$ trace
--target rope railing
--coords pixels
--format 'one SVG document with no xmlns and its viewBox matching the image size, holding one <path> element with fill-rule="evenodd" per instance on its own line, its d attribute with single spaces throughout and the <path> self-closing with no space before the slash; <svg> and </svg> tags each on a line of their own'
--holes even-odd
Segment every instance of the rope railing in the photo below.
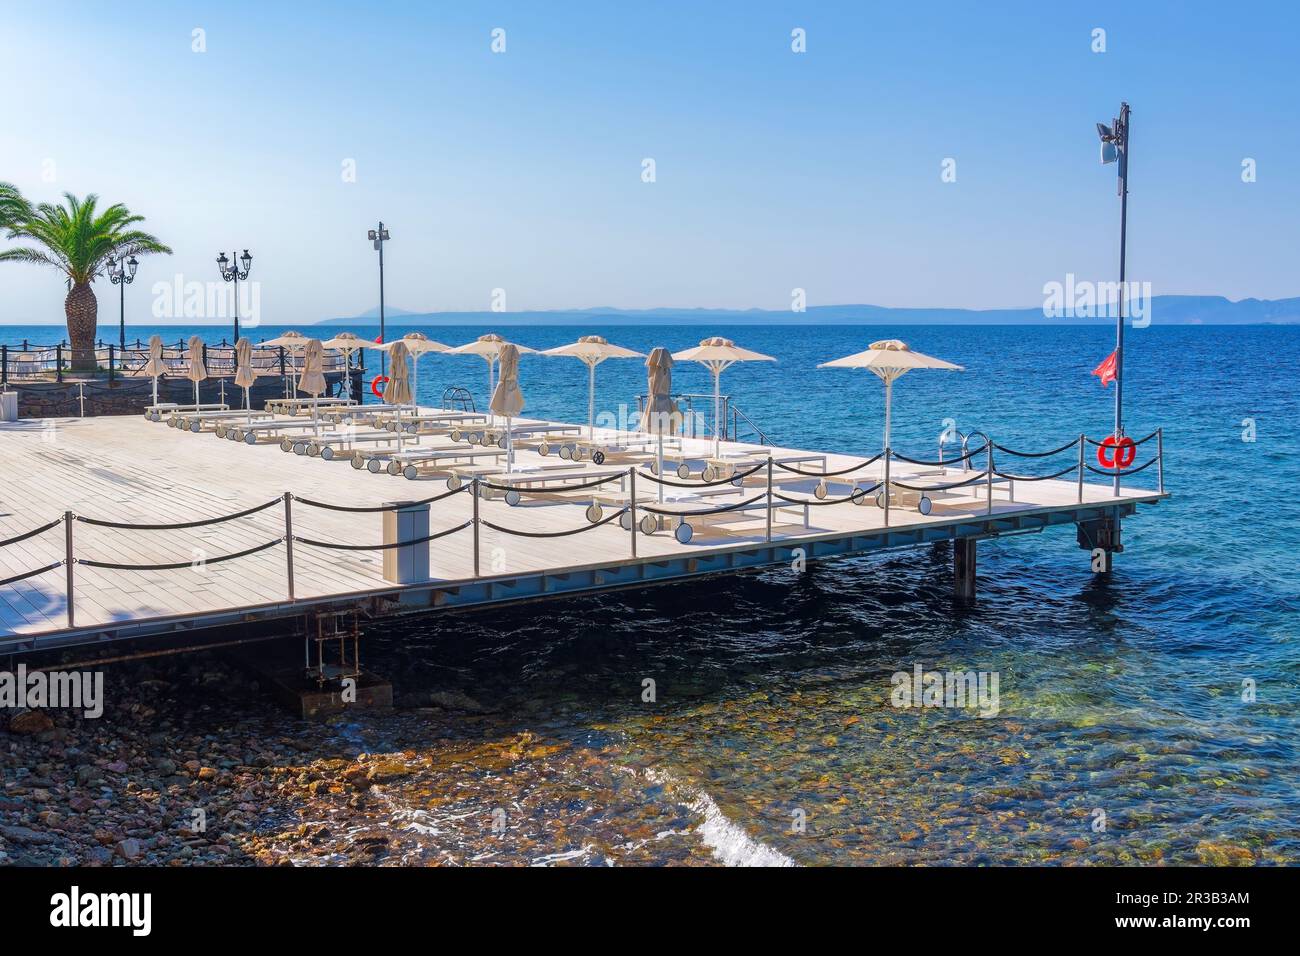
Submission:
<svg viewBox="0 0 1300 956">
<path fill-rule="evenodd" d="M 717 480 L 709 481 L 687 482 L 675 481 L 638 470 L 636 474 L 660 485 L 685 488 L 700 488 L 717 486 L 736 483 L 766 467 L 766 462 L 761 462 L 751 468 Z"/>
<path fill-rule="evenodd" d="M 184 522 L 157 524 L 144 524 L 98 519 L 80 515 L 73 515 L 75 521 L 88 525 L 116 529 L 146 531 L 179 530 L 207 526 L 231 521 L 260 512 L 281 503 L 282 498 L 276 498 L 269 501 L 232 514 Z"/>
<path fill-rule="evenodd" d="M 907 504 L 929 515 L 929 494 L 984 484 L 987 513 L 993 514 L 994 478 L 1006 480 L 1014 503 L 1016 482 L 1042 482 L 1076 472 L 1079 504 L 1084 503 L 1084 475 L 1091 473 L 1115 480 L 1115 496 L 1120 496 L 1119 480 L 1157 466 L 1159 470 L 1159 493 L 1164 494 L 1162 428 L 1133 442 L 1134 447 L 1156 439 L 1156 453 L 1140 466 L 1095 468 L 1084 459 L 1087 447 L 1111 447 L 1082 435 L 1056 448 L 1041 452 L 1015 450 L 988 439 L 983 446 L 952 459 L 933 463 L 888 450 L 839 470 L 810 471 L 780 462 L 770 456 L 743 470 L 711 481 L 677 481 L 643 471 L 636 465 L 580 483 L 529 488 L 477 476 L 450 489 L 416 500 L 373 505 L 334 503 L 288 494 L 227 514 L 191 520 L 160 523 L 133 522 L 64 512 L 63 516 L 0 541 L 0 550 L 65 526 L 65 555 L 59 560 L 0 579 L 0 587 L 16 584 L 60 568 L 67 569 L 67 626 L 74 627 L 74 574 L 76 566 L 117 571 L 167 571 L 202 567 L 245 558 L 284 544 L 286 551 L 286 579 L 289 602 L 294 601 L 294 545 L 348 552 L 383 551 L 421 546 L 470 529 L 473 533 L 473 578 L 479 578 L 481 528 L 516 537 L 541 539 L 570 537 L 617 522 L 629 536 L 631 557 L 637 559 L 637 536 L 652 534 L 664 516 L 677 520 L 678 541 L 690 541 L 690 519 L 735 512 L 755 506 L 767 513 L 766 541 L 772 542 L 772 513 L 781 506 L 825 507 L 849 503 L 861 506 L 874 493 L 888 529 L 895 491 L 920 493 L 920 504 Z M 153 563 L 107 562 L 74 554 L 73 527 L 78 524 L 120 531 L 175 531 L 223 524 L 267 511 L 280 503 L 283 507 L 283 535 L 236 551 L 209 557 L 199 552 L 191 560 Z M 354 544 L 293 533 L 292 504 L 335 512 L 358 514 L 402 512 L 447 500 L 464 491 L 471 497 L 472 516 L 440 531 L 409 539 L 375 544 Z M 603 517 L 598 497 L 587 507 L 587 524 L 556 531 L 535 531 L 494 523 L 481 515 L 482 490 L 541 494 L 558 492 L 573 493 L 626 481 L 630 487 L 623 506 Z M 766 486 L 754 496 L 710 507 L 684 509 L 637 496 L 637 478 L 676 488 L 701 489 L 732 485 L 743 495 L 744 480 L 766 469 Z M 985 468 L 956 481 L 922 484 L 907 474 L 890 475 L 891 463 L 902 462 L 928 467 L 949 467 L 985 454 Z M 1047 458 L 1077 448 L 1078 461 L 1047 475 L 1022 475 L 998 469 L 993 452 L 1029 459 Z M 826 497 L 829 482 L 884 460 L 883 476 L 845 479 L 854 488 L 844 497 Z M 773 478 L 776 471 L 819 481 L 811 497 L 792 497 Z M 540 471 L 536 477 L 543 482 L 549 477 Z"/>
<path fill-rule="evenodd" d="M 6 547 L 29 539 L 52 529 L 61 523 L 63 519 L 55 519 L 47 523 L 10 538 L 0 541 L 0 548 Z"/>
<path fill-rule="evenodd" d="M 773 467 L 783 471 L 807 477 L 814 477 L 821 478 L 842 476 L 869 466 L 884 457 L 882 452 L 857 464 L 840 470 L 816 472 L 799 469 L 773 460 Z"/>
<path fill-rule="evenodd" d="M 328 549 L 356 551 L 385 550 L 412 546 L 440 539 L 463 530 L 471 526 L 474 522 L 470 520 L 447 529 L 424 536 L 404 541 L 372 545 L 354 545 L 323 541 L 299 536 L 292 536 L 295 542 Z"/>
<path fill-rule="evenodd" d="M 593 530 L 616 520 L 631 510 L 630 506 L 626 506 L 608 516 L 584 526 L 556 532 L 532 532 L 507 528 L 496 524 L 485 519 L 480 519 L 480 524 L 495 531 L 512 535 L 531 538 L 554 538 L 571 536 Z M 643 505 L 641 510 L 646 510 Z"/>
<path fill-rule="evenodd" d="M 141 571 L 159 571 L 201 567 L 248 556 L 284 543 L 285 538 L 276 538 L 263 543 L 237 552 L 211 557 L 193 558 L 187 561 L 155 564 L 127 564 L 97 561 L 92 559 L 78 558 L 74 560 L 74 564 L 103 569 Z"/>
</svg>

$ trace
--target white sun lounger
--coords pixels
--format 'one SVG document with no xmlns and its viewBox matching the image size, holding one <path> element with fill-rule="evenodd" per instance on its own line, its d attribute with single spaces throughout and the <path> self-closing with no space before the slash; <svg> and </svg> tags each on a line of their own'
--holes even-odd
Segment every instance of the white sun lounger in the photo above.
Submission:
<svg viewBox="0 0 1300 956">
<path fill-rule="evenodd" d="M 266 401 L 265 406 L 268 411 L 277 411 L 290 415 L 295 415 L 305 412 L 310 412 L 314 406 L 319 411 L 326 408 L 350 407 L 357 404 L 350 399 L 340 398 L 273 398 Z"/>
<path fill-rule="evenodd" d="M 462 445 L 450 446 L 418 446 L 413 448 L 407 444 L 402 450 L 380 455 L 368 455 L 364 466 L 373 473 L 384 471 L 391 475 L 402 475 L 411 479 L 446 473 L 446 465 L 453 462 L 471 460 L 478 458 L 500 458 L 506 452 L 496 449 L 477 449 Z"/>
<path fill-rule="evenodd" d="M 649 496 L 638 493 L 638 509 L 637 522 L 640 533 L 650 535 L 661 529 L 670 530 L 679 543 L 686 544 L 693 538 L 696 530 L 702 527 L 716 527 L 734 522 L 737 517 L 746 517 L 754 512 L 766 512 L 770 507 L 766 500 L 748 501 L 733 486 L 700 489 L 682 493 L 675 489 L 660 503 L 655 492 Z M 588 520 L 595 523 L 603 517 L 603 505 L 626 507 L 630 498 L 628 494 L 602 493 L 593 496 L 594 502 L 587 512 Z M 801 512 L 803 528 L 810 527 L 810 505 L 775 501 L 770 504 L 774 520 L 783 511 Z M 734 504 L 738 506 L 723 512 L 708 514 L 697 513 Z M 627 531 L 631 526 L 630 513 L 622 516 L 619 523 Z M 640 510 L 647 507 L 655 509 L 655 513 Z M 726 499 L 736 496 L 734 503 Z M 728 531 L 745 529 L 727 528 Z"/>
<path fill-rule="evenodd" d="M 156 422 L 161 421 L 165 416 L 175 412 L 194 411 L 204 411 L 227 410 L 229 406 L 223 403 L 193 404 L 161 403 L 145 407 L 144 418 Z"/>
<path fill-rule="evenodd" d="M 621 469 L 603 469 L 575 467 L 559 463 L 559 465 L 535 465 L 520 467 L 508 472 L 499 470 L 486 473 L 477 473 L 477 477 L 489 481 L 494 487 L 480 485 L 481 493 L 485 499 L 501 497 L 511 506 L 518 505 L 524 495 L 535 497 L 569 498 L 576 493 L 571 486 L 581 486 L 589 482 L 605 478 L 619 478 L 618 488 L 625 489 L 629 473 Z M 589 493 L 614 485 L 610 483 L 593 489 L 580 489 L 583 497 L 590 497 Z M 452 478 L 461 478 L 460 469 L 452 467 L 453 477 L 448 479 L 448 486 L 452 489 Z"/>
<path fill-rule="evenodd" d="M 251 425 L 237 421 L 226 422 L 224 437 L 229 440 L 240 441 L 251 445 L 266 440 L 281 441 L 288 433 L 319 429 L 320 425 L 310 420 L 294 419 L 276 419 L 268 421 L 255 422 Z"/>
</svg>

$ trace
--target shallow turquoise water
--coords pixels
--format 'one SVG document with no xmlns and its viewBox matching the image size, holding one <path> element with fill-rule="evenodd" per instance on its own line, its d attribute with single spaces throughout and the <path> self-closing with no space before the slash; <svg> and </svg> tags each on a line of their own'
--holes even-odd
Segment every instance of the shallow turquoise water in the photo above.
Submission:
<svg viewBox="0 0 1300 956">
<path fill-rule="evenodd" d="M 1259 862 L 1300 862 L 1300 762 L 1296 750 L 1300 606 L 1293 432 L 1300 419 L 1300 328 L 1159 327 L 1128 332 L 1126 424 L 1135 437 L 1164 425 L 1169 501 L 1125 523 L 1125 551 L 1109 579 L 1094 577 L 1069 528 L 980 546 L 979 601 L 968 609 L 951 603 L 950 556 L 925 550 L 831 563 L 800 573 L 783 570 L 405 625 L 370 638 L 371 664 L 406 690 L 453 688 L 496 706 L 474 733 L 532 733 L 564 750 L 533 769 L 537 791 L 572 783 L 564 800 L 519 800 L 530 837 L 518 859 L 675 861 L 705 849 L 726 862 Z M 1110 331 L 1083 327 L 920 327 L 904 329 L 729 327 L 717 331 L 781 362 L 737 366 L 724 373 L 723 390 L 778 443 L 866 454 L 879 449 L 881 384 L 864 373 L 816 370 L 815 365 L 889 336 L 966 366 L 965 374 L 913 372 L 895 390 L 894 447 L 929 458 L 946 418 L 1017 449 L 1053 448 L 1083 430 L 1098 438 L 1110 429 L 1112 394 L 1087 373 L 1111 350 Z M 985 720 L 968 711 L 890 707 L 891 673 L 925 669 L 997 672 L 1001 714 Z M 586 417 L 586 368 L 571 359 L 524 358 L 520 374 L 528 412 L 577 421 Z M 594 331 L 636 349 L 687 347 L 713 329 L 674 327 L 498 329 L 520 343 L 543 349 Z M 445 384 L 465 384 L 483 401 L 486 365 L 476 358 L 431 356 L 421 362 L 422 400 L 435 404 Z M 599 367 L 597 411 L 611 411 L 645 389 L 641 363 L 610 361 Z M 487 774 L 442 819 L 442 832 L 493 807 L 495 785 Z M 676 389 L 709 392 L 704 369 L 677 366 Z M 486 330 L 435 328 L 428 335 L 454 345 Z M 1243 419 L 1254 419 L 1257 441 L 1243 442 Z M 657 700 L 642 701 L 644 679 L 655 680 Z M 638 834 L 636 852 L 618 850 L 628 833 Z M 1258 688 L 1254 703 L 1241 699 L 1246 679 Z M 391 825 L 408 826 L 399 797 Z M 663 823 L 680 817 L 690 837 Z"/>
</svg>

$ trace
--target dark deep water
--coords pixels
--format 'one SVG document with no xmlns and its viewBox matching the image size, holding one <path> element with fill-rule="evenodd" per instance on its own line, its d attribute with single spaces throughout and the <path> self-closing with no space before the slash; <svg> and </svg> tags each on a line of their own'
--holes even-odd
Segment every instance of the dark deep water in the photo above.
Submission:
<svg viewBox="0 0 1300 956">
<path fill-rule="evenodd" d="M 1125 552 L 1109 580 L 1093 576 L 1069 528 L 980 545 L 979 600 L 969 609 L 952 604 L 950 555 L 927 549 L 762 573 L 371 628 L 366 662 L 408 695 L 459 691 L 488 710 L 466 718 L 484 740 L 528 733 L 536 757 L 510 767 L 473 759 L 434 764 L 390 791 L 389 825 L 423 835 L 432 861 L 451 844 L 491 862 L 647 862 L 710 858 L 727 862 L 866 863 L 1295 863 L 1300 860 L 1300 762 L 1296 750 L 1300 584 L 1294 433 L 1300 418 L 1300 327 L 1160 327 L 1128 332 L 1126 422 L 1133 436 L 1164 425 L 1169 501 L 1125 524 Z M 894 446 L 928 458 L 947 418 L 1019 449 L 1053 448 L 1083 431 L 1098 437 L 1109 431 L 1112 393 L 1087 374 L 1112 349 L 1109 330 L 1083 327 L 726 328 L 717 331 L 781 362 L 733 367 L 723 377 L 723 390 L 778 443 L 866 453 L 877 451 L 882 413 L 880 382 L 866 374 L 813 369 L 887 336 L 966 366 L 965 374 L 912 372 L 895 387 Z M 1001 711 L 987 719 L 970 710 L 892 708 L 890 675 L 920 663 L 925 669 L 997 672 Z M 586 372 L 576 360 L 525 357 L 520 376 L 529 412 L 576 421 L 586 418 Z M 497 329 L 522 344 L 544 349 L 593 330 L 632 348 L 687 347 L 714 330 L 693 327 L 582 329 Z M 478 358 L 430 356 L 421 362 L 422 398 L 435 404 L 447 383 L 484 391 L 485 366 Z M 642 363 L 610 361 L 598 368 L 598 413 L 644 390 Z M 362 717 L 339 730 L 371 753 L 386 746 Z M 707 372 L 679 364 L 674 377 L 678 390 L 710 391 Z M 502 806 L 519 841 L 486 837 L 485 819 Z M 423 328 L 451 345 L 487 330 Z M 1244 419 L 1253 419 L 1257 441 L 1243 441 Z M 1243 681 L 1254 681 L 1256 700 L 1243 701 Z M 655 701 L 643 701 L 645 680 L 654 681 Z"/>
</svg>

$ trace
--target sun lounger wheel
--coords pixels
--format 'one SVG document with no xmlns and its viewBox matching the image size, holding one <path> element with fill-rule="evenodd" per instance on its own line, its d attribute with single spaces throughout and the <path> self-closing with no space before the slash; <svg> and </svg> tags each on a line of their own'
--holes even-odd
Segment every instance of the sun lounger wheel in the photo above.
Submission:
<svg viewBox="0 0 1300 956">
<path fill-rule="evenodd" d="M 462 478 L 458 475 L 452 474 L 446 479 L 446 484 L 449 491 L 458 491 L 462 486 Z"/>
<path fill-rule="evenodd" d="M 883 510 L 885 506 L 885 499 L 883 490 L 877 492 L 875 495 L 875 503 L 877 507 Z"/>
<path fill-rule="evenodd" d="M 919 500 L 918 505 L 918 511 L 923 515 L 928 515 L 932 512 L 933 502 L 929 497 L 923 495 Z"/>
<path fill-rule="evenodd" d="M 825 481 L 819 481 L 816 486 L 813 493 L 815 498 L 822 500 L 826 498 L 828 493 L 827 485 Z"/>
<path fill-rule="evenodd" d="M 701 473 L 701 480 L 707 482 L 713 481 L 716 476 L 713 466 L 706 466 Z"/>
<path fill-rule="evenodd" d="M 603 465 L 606 459 L 606 456 L 604 452 L 597 450 L 592 455 L 592 462 L 597 465 Z"/>
<path fill-rule="evenodd" d="M 366 462 L 366 467 L 369 472 L 373 474 L 378 474 L 382 469 L 384 463 L 375 458 L 371 458 Z"/>
<path fill-rule="evenodd" d="M 603 509 L 599 503 L 593 502 L 586 510 L 586 516 L 590 523 L 594 524 L 600 521 L 603 516 Z"/>
<path fill-rule="evenodd" d="M 400 476 L 403 472 L 402 464 L 395 460 L 390 460 L 386 466 L 387 473 L 392 476 Z"/>
<path fill-rule="evenodd" d="M 293 450 L 293 439 L 288 436 L 283 436 L 278 444 L 283 452 L 288 453 Z"/>
<path fill-rule="evenodd" d="M 690 478 L 690 470 L 688 465 L 684 461 L 677 466 L 676 472 L 679 478 L 684 480 Z"/>
<path fill-rule="evenodd" d="M 318 448 L 318 453 L 322 460 L 330 461 L 334 460 L 336 454 L 333 448 L 329 446 L 326 446 Z"/>
<path fill-rule="evenodd" d="M 859 506 L 864 506 L 868 500 L 868 494 L 860 488 L 854 488 L 849 497 L 853 504 Z"/>
<path fill-rule="evenodd" d="M 657 520 L 655 516 L 646 514 L 639 521 L 641 532 L 646 535 L 652 535 L 657 529 Z"/>
<path fill-rule="evenodd" d="M 679 543 L 686 544 L 693 538 L 693 527 L 689 524 L 685 522 L 680 522 L 674 531 L 674 536 Z"/>
<path fill-rule="evenodd" d="M 459 428 L 452 428 L 449 434 L 450 439 L 454 442 L 458 442 L 462 440 L 463 434 Z"/>
<path fill-rule="evenodd" d="M 622 529 L 626 531 L 630 531 L 632 524 L 631 513 L 625 512 L 619 516 L 619 524 Z"/>
<path fill-rule="evenodd" d="M 550 443 L 544 441 L 539 444 L 537 451 L 540 455 L 544 457 L 549 455 L 551 448 Z"/>
<path fill-rule="evenodd" d="M 308 444 L 303 441 L 294 442 L 292 450 L 294 454 L 300 456 L 306 455 L 308 450 Z"/>
<path fill-rule="evenodd" d="M 510 489 L 505 492 L 504 499 L 509 506 L 513 507 L 518 505 L 522 499 L 519 491 L 514 489 Z"/>
<path fill-rule="evenodd" d="M 364 455 L 360 452 L 356 452 L 351 457 L 351 466 L 357 470 L 365 469 L 366 461 Z"/>
<path fill-rule="evenodd" d="M 416 480 L 418 477 L 418 470 L 414 464 L 408 464 L 399 472 L 408 480 Z"/>
<path fill-rule="evenodd" d="M 189 421 L 189 432 L 198 434 L 197 433 L 201 432 L 202 426 L 201 421 L 197 419 Z"/>
<path fill-rule="evenodd" d="M 322 449 L 320 445 L 315 442 L 311 442 L 307 444 L 306 453 L 308 457 L 320 457 Z"/>
<path fill-rule="evenodd" d="M 564 445 L 560 447 L 558 454 L 560 458 L 564 460 L 573 460 L 574 454 L 574 449 L 570 446 Z"/>
<path fill-rule="evenodd" d="M 242 439 L 246 444 L 253 445 L 257 444 L 257 434 L 250 432 L 241 432 Z"/>
</svg>

